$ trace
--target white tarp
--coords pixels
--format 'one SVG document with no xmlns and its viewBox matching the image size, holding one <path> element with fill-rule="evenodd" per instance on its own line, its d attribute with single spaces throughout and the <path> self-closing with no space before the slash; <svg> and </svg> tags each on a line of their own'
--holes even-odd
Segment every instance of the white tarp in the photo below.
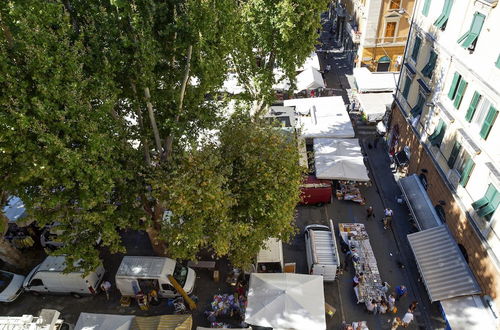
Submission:
<svg viewBox="0 0 500 330">
<path fill-rule="evenodd" d="M 81 313 L 75 326 L 74 330 L 127 330 L 131 328 L 132 322 L 135 316 L 133 315 L 121 315 L 103 314 L 85 313 Z"/>
<path fill-rule="evenodd" d="M 393 93 L 361 93 L 356 96 L 359 102 L 360 106 L 360 110 L 365 114 L 368 121 L 370 122 L 374 122 L 382 120 L 387 110 L 387 106 L 389 108 L 393 101 Z"/>
<path fill-rule="evenodd" d="M 355 181 L 369 181 L 368 172 L 365 166 L 358 139 L 342 139 L 314 138 L 314 151 L 316 175 L 318 179 L 346 180 Z"/>
<path fill-rule="evenodd" d="M 317 138 L 321 137 L 330 138 L 351 138 L 355 136 L 354 130 L 349 116 L 346 110 L 342 97 L 338 96 L 333 96 L 329 97 L 308 98 L 285 100 L 284 103 L 285 106 L 294 106 L 297 113 L 302 115 L 298 116 L 297 124 L 302 138 Z"/>
<path fill-rule="evenodd" d="M 318 56 L 316 52 L 313 52 L 306 60 L 302 66 L 297 69 L 297 71 L 303 71 L 311 67 L 319 71 L 320 69 L 320 65 Z"/>
<path fill-rule="evenodd" d="M 354 68 L 353 73 L 358 92 L 362 93 L 367 92 L 394 92 L 399 78 L 399 73 L 391 72 L 370 72 L 367 68 L 363 67 L 364 68 Z"/>
<path fill-rule="evenodd" d="M 447 321 L 452 330 L 473 330 L 496 329 L 497 327 L 494 317 L 489 309 L 483 303 L 478 295 L 472 295 L 443 300 L 440 302 Z"/>
<path fill-rule="evenodd" d="M 315 68 L 309 67 L 302 72 L 296 76 L 296 87 L 297 85 L 296 93 L 304 90 L 311 90 L 319 88 L 325 88 L 324 80 L 321 73 L 317 70 Z"/>
<path fill-rule="evenodd" d="M 251 273 L 250 278 L 247 307 L 245 313 L 245 322 L 251 325 L 266 327 L 271 327 L 274 329 L 295 329 L 299 330 L 310 329 L 326 329 L 324 290 L 322 276 L 286 273 Z"/>
</svg>

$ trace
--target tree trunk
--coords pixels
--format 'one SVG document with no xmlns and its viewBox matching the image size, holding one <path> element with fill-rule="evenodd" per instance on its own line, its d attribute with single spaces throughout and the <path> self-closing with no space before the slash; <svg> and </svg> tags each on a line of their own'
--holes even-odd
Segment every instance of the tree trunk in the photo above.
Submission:
<svg viewBox="0 0 500 330">
<path fill-rule="evenodd" d="M 160 204 L 156 203 L 153 212 L 151 219 L 152 219 L 153 225 L 147 228 L 146 231 L 148 235 L 154 251 L 156 255 L 161 256 L 167 256 L 167 244 L 159 237 L 159 233 L 161 229 L 161 222 L 163 218 L 164 208 Z"/>
<path fill-rule="evenodd" d="M 0 240 L 0 259 L 6 263 L 16 268 L 21 269 L 25 269 L 28 265 L 27 261 L 20 251 L 13 246 L 6 240 L 4 239 L 3 234 Z"/>
<path fill-rule="evenodd" d="M 145 131 L 144 126 L 141 110 L 137 102 L 135 102 L 134 106 L 136 114 L 138 117 L 138 121 L 140 129 L 141 140 L 142 146 L 144 150 L 145 160 L 148 166 L 151 165 L 151 160 L 149 146 L 148 140 L 147 140 Z M 137 98 L 137 92 L 135 83 L 131 80 L 131 85 L 135 98 L 136 100 Z"/>
<path fill-rule="evenodd" d="M 149 116 L 154 135 L 155 142 L 156 144 L 156 148 L 159 156 L 161 159 L 162 152 L 161 139 L 160 141 L 159 133 L 154 114 L 152 104 L 150 100 L 150 92 L 148 87 L 145 87 L 144 90 L 146 101 Z"/>
</svg>

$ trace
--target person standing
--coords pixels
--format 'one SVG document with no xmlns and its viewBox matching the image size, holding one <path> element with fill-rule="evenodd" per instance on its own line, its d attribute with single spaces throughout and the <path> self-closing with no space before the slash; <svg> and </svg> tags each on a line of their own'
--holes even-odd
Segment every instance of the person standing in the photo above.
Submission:
<svg viewBox="0 0 500 330">
<path fill-rule="evenodd" d="M 416 310 L 418 303 L 417 301 L 413 301 L 409 306 L 408 310 L 413 313 Z"/>
<path fill-rule="evenodd" d="M 390 312 L 394 312 L 395 304 L 396 300 L 394 296 L 391 293 L 388 297 L 387 301 L 388 303 L 388 309 Z"/>
<path fill-rule="evenodd" d="M 412 313 L 409 309 L 405 315 L 404 316 L 402 320 L 401 318 L 401 325 L 404 327 L 408 327 L 408 326 L 412 321 L 414 317 L 413 313 Z"/>
<path fill-rule="evenodd" d="M 352 251 L 348 250 L 345 254 L 344 263 L 344 271 L 346 271 L 346 273 L 349 269 L 349 265 L 352 259 L 352 255 L 353 255 Z"/>
<path fill-rule="evenodd" d="M 385 214 L 384 221 L 384 229 L 391 227 L 393 214 L 393 210 L 389 208 L 386 208 L 384 211 L 384 216 Z"/>
<path fill-rule="evenodd" d="M 397 301 L 402 297 L 406 296 L 408 292 L 407 289 L 405 285 L 401 285 L 397 287 L 396 288 L 396 301 Z"/>
<path fill-rule="evenodd" d="M 374 211 L 372 206 L 369 206 L 366 210 L 366 220 L 370 220 L 370 218 L 375 217 Z"/>
<path fill-rule="evenodd" d="M 399 317 L 395 317 L 393 320 L 392 324 L 391 325 L 391 330 L 396 330 L 401 324 L 401 319 Z"/>
<path fill-rule="evenodd" d="M 381 285 L 380 290 L 385 294 L 383 295 L 387 295 L 388 291 L 390 287 L 390 286 L 387 282 L 383 282 L 382 287 Z"/>
<path fill-rule="evenodd" d="M 101 283 L 101 289 L 106 295 L 108 301 L 110 297 L 111 283 L 109 281 L 105 281 Z"/>
</svg>

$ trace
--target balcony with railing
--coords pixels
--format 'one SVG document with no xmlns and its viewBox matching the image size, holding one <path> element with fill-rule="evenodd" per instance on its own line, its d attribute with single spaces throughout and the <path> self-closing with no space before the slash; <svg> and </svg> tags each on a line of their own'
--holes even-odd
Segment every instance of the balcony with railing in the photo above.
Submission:
<svg viewBox="0 0 500 330">
<path fill-rule="evenodd" d="M 403 36 L 401 37 L 390 37 L 370 38 L 366 38 L 365 41 L 365 47 L 368 46 L 373 46 L 371 47 L 380 46 L 403 46 L 406 44 L 407 36 Z"/>
</svg>

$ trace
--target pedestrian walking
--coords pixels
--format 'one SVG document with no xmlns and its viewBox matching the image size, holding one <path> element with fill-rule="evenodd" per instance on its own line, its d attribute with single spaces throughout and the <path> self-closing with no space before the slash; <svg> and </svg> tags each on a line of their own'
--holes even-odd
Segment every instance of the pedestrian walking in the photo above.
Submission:
<svg viewBox="0 0 500 330">
<path fill-rule="evenodd" d="M 401 319 L 399 317 L 395 317 L 393 320 L 392 324 L 391 325 L 391 330 L 396 330 L 401 324 Z"/>
<path fill-rule="evenodd" d="M 406 296 L 408 292 L 406 287 L 405 285 L 401 285 L 397 287 L 396 288 L 396 301 L 399 301 L 400 298 Z"/>
<path fill-rule="evenodd" d="M 329 64 L 327 65 L 326 66 L 326 67 L 324 71 L 325 74 L 328 74 L 331 69 L 331 65 Z"/>
<path fill-rule="evenodd" d="M 392 225 L 393 210 L 389 208 L 387 208 L 384 210 L 384 214 L 385 216 L 383 220 L 384 225 L 384 229 L 387 229 L 391 227 Z"/>
<path fill-rule="evenodd" d="M 103 281 L 101 285 L 101 289 L 106 295 L 108 301 L 110 297 L 111 283 L 109 281 Z"/>
<path fill-rule="evenodd" d="M 387 295 L 388 291 L 390 287 L 390 286 L 387 282 L 383 282 L 383 283 L 380 288 L 380 290 L 385 294 L 383 295 Z"/>
<path fill-rule="evenodd" d="M 369 206 L 366 210 L 366 220 L 370 220 L 370 218 L 375 217 L 374 211 L 372 206 Z"/>
<path fill-rule="evenodd" d="M 406 314 L 404 316 L 402 320 L 401 318 L 401 325 L 404 327 L 408 327 L 409 325 L 412 321 L 414 317 L 413 313 L 412 312 L 408 310 Z"/>
<path fill-rule="evenodd" d="M 395 306 L 395 302 L 396 300 L 393 294 L 390 294 L 388 297 L 387 301 L 388 305 L 388 309 L 389 311 L 394 313 Z"/>
<path fill-rule="evenodd" d="M 408 310 L 413 313 L 416 310 L 418 303 L 417 301 L 413 301 L 409 306 Z"/>
</svg>

